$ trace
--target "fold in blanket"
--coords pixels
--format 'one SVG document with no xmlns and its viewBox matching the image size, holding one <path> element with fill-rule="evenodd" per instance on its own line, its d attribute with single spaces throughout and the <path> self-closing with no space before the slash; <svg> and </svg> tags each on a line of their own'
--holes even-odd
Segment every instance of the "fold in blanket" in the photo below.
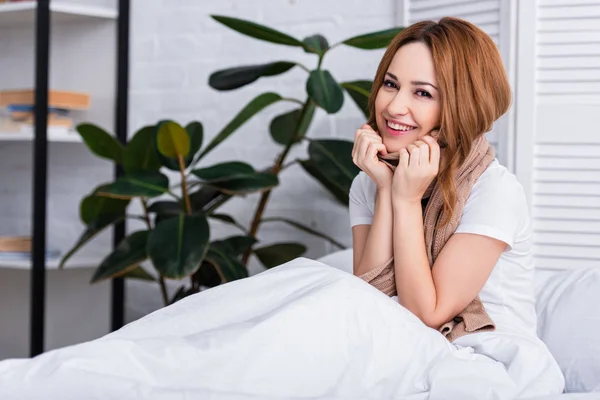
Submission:
<svg viewBox="0 0 600 400">
<path fill-rule="evenodd" d="M 439 222 L 444 220 L 445 216 L 443 210 L 444 199 L 441 185 L 434 181 L 423 197 L 428 199 L 424 215 L 424 227 L 425 243 L 430 266 L 432 266 L 443 247 L 456 230 L 466 201 L 474 184 L 495 158 L 494 150 L 483 135 L 474 141 L 472 150 L 454 175 L 456 187 L 457 200 L 454 212 L 448 224 L 441 226 Z M 495 330 L 495 325 L 487 313 L 480 299 L 476 296 L 466 308 L 451 320 L 441 326 L 438 330 L 450 341 L 470 333 Z M 359 277 L 372 285 L 387 295 L 392 296 L 397 295 L 394 274 L 394 266 L 393 257 L 385 263 L 359 276 Z M 394 171 L 400 154 L 396 153 L 384 157 L 380 155 L 380 159 Z"/>
</svg>

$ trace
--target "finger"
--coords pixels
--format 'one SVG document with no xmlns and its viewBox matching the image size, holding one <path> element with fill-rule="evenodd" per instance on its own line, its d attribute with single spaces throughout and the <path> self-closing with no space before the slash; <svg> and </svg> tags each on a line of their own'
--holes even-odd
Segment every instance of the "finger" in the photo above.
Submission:
<svg viewBox="0 0 600 400">
<path fill-rule="evenodd" d="M 399 161 L 398 166 L 405 168 L 408 168 L 409 164 L 409 158 L 410 158 L 408 150 L 405 148 L 404 148 L 400 150 Z"/>
<path fill-rule="evenodd" d="M 426 165 L 430 163 L 430 145 L 426 142 L 418 140 L 414 143 L 419 149 L 419 165 Z"/>
<path fill-rule="evenodd" d="M 409 166 L 418 166 L 420 162 L 420 148 L 413 144 L 409 144 L 406 148 L 410 156 L 409 162 Z"/>
<path fill-rule="evenodd" d="M 431 164 L 436 166 L 436 169 L 439 168 L 440 156 L 440 147 L 437 141 L 437 140 L 432 137 L 428 136 L 423 137 L 427 142 L 429 146 L 430 156 L 430 162 Z"/>
</svg>

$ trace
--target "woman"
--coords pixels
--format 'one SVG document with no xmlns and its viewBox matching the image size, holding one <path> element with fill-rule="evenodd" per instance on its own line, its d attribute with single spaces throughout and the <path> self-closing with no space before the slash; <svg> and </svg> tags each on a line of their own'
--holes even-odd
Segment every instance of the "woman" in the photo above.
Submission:
<svg viewBox="0 0 600 400">
<path fill-rule="evenodd" d="M 554 374 L 558 391 L 563 382 L 550 354 L 536 335 L 531 229 L 526 200 L 521 186 L 514 176 L 494 158 L 492 149 L 483 135 L 491 129 L 493 122 L 508 110 L 511 96 L 509 84 L 498 50 L 489 36 L 469 22 L 454 18 L 444 18 L 438 22 L 424 21 L 408 27 L 392 40 L 378 68 L 369 102 L 370 120 L 355 133 L 353 161 L 363 171 L 354 179 L 350 192 L 350 214 L 353 237 L 354 273 L 396 300 L 429 327 L 438 330 L 458 348 L 467 347 L 502 363 L 508 368 L 527 368 L 529 352 L 515 352 L 512 359 L 506 357 L 507 348 L 516 348 L 516 342 L 525 340 L 532 344 L 526 350 L 536 352 L 547 360 L 550 374 Z M 396 158 L 398 165 L 390 168 L 389 160 Z M 444 234 L 435 236 L 435 232 L 446 229 Z"/>
<path fill-rule="evenodd" d="M 496 162 L 482 135 L 508 107 L 509 92 L 500 59 L 491 40 L 472 25 L 456 19 L 444 19 L 438 23 L 424 22 L 409 27 L 393 40 L 382 61 L 374 82 L 369 123 L 357 132 L 353 158 L 363 171 L 352 184 L 350 213 L 353 229 L 355 276 L 303 257 L 249 278 L 228 283 L 188 297 L 97 340 L 44 354 L 31 360 L 9 360 L 0 363 L 0 398 L 122 399 L 157 398 L 248 399 L 501 399 L 559 393 L 563 388 L 562 375 L 544 345 L 536 337 L 532 292 L 529 229 L 524 196 L 515 178 Z M 397 151 L 397 166 L 387 166 L 378 157 L 391 164 Z"/>
</svg>

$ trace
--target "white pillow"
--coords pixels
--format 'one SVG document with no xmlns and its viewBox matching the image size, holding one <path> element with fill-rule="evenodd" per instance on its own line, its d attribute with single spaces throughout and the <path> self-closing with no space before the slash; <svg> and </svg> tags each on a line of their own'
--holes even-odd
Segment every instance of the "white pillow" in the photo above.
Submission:
<svg viewBox="0 0 600 400">
<path fill-rule="evenodd" d="M 562 271 L 557 273 L 537 289 L 538 335 L 546 344 L 559 365 L 565 378 L 565 392 L 585 392 L 600 391 L 600 264 L 597 268 L 585 268 Z"/>
</svg>

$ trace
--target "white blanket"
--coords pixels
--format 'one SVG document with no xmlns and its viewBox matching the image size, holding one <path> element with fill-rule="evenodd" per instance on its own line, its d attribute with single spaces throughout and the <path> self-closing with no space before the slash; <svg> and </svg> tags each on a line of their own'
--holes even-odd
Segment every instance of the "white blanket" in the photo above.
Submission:
<svg viewBox="0 0 600 400">
<path fill-rule="evenodd" d="M 500 399 L 556 393 L 555 376 L 544 376 L 547 366 L 528 363 L 526 370 L 512 368 L 507 364 L 473 352 L 471 348 L 457 348 L 399 304 L 358 278 L 316 261 L 301 258 L 246 279 L 223 285 L 189 297 L 97 340 L 49 352 L 28 360 L 8 360 L 0 363 L 0 399 L 222 399 L 461 399 Z M 509 348 L 505 358 L 509 361 L 513 353 L 528 350 Z M 537 393 L 527 389 L 535 380 Z"/>
</svg>

